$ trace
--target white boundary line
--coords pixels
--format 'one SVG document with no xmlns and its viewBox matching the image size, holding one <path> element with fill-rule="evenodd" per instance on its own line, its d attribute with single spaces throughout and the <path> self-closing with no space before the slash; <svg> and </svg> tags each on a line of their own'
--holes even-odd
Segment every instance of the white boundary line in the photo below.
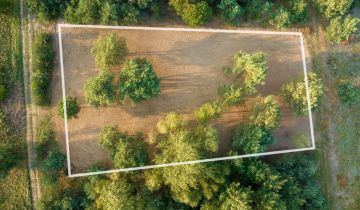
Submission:
<svg viewBox="0 0 360 210">
<path fill-rule="evenodd" d="M 301 32 L 286 32 L 272 31 L 250 30 L 235 30 L 200 28 L 202 29 L 186 28 L 172 28 L 150 27 L 119 26 L 88 25 L 59 24 L 58 25 L 59 46 L 60 54 L 60 63 L 62 82 L 62 90 L 64 106 L 65 136 L 66 140 L 67 160 L 68 173 L 69 177 L 78 177 L 94 175 L 106 174 L 110 173 L 132 171 L 167 167 L 191 164 L 212 162 L 226 160 L 231 160 L 243 158 L 254 157 L 297 152 L 315 150 L 315 141 L 313 127 L 312 115 L 310 107 L 310 94 L 308 84 L 307 71 L 303 35 Z M 63 55 L 61 29 L 62 27 L 67 28 L 87 28 L 110 29 L 135 30 L 165 31 L 184 32 L 224 33 L 236 33 L 249 34 L 276 35 L 299 36 L 301 49 L 302 62 L 304 73 L 304 77 L 306 89 L 306 95 L 307 99 L 311 138 L 312 146 L 303 148 L 268 152 L 241 155 L 224 157 L 206 159 L 171 163 L 127 168 L 85 173 L 71 174 L 71 168 L 70 153 L 68 129 L 66 101 L 65 82 L 63 60 Z"/>
</svg>

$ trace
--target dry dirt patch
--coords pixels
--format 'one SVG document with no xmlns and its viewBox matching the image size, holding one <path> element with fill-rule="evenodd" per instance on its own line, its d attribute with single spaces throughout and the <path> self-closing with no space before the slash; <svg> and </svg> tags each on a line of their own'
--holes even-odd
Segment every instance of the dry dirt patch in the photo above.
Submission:
<svg viewBox="0 0 360 210">
<path fill-rule="evenodd" d="M 158 120 L 171 111 L 179 112 L 191 120 L 193 111 L 202 104 L 216 99 L 218 86 L 232 83 L 232 79 L 223 73 L 222 68 L 230 64 L 233 56 L 239 49 L 248 52 L 263 51 L 267 54 L 269 68 L 266 85 L 259 87 L 260 93 L 264 95 L 270 94 L 279 95 L 280 88 L 285 82 L 302 74 L 302 63 L 299 36 L 260 35 L 256 34 L 236 34 L 195 32 L 128 30 L 69 28 L 62 28 L 63 53 L 66 93 L 71 96 L 75 96 L 81 104 L 81 111 L 78 118 L 68 121 L 72 172 L 84 172 L 88 166 L 96 162 L 102 162 L 111 167 L 111 162 L 108 155 L 99 146 L 97 140 L 101 128 L 106 125 L 117 125 L 121 130 L 133 133 L 140 131 L 146 134 L 155 126 Z M 161 81 L 161 92 L 158 97 L 142 102 L 136 106 L 115 104 L 107 107 L 96 108 L 86 105 L 83 92 L 84 83 L 88 78 L 97 74 L 98 70 L 95 65 L 94 58 L 91 52 L 91 46 L 99 36 L 112 32 L 126 38 L 131 57 L 145 57 L 151 61 L 157 74 Z M 294 116 L 289 108 L 281 102 L 282 119 L 280 128 L 275 132 L 275 136 L 278 140 L 276 144 L 270 146 L 269 150 L 295 149 L 290 139 L 296 134 L 310 134 L 308 118 Z M 227 152 L 230 147 L 232 129 L 240 122 L 245 120 L 251 105 L 251 100 L 247 101 L 248 106 L 236 107 L 223 114 L 221 118 L 214 123 L 218 129 L 220 137 L 219 148 L 219 157 Z M 62 99 L 60 69 L 57 69 L 54 74 L 52 94 L 54 113 L 56 110 L 56 104 Z M 65 142 L 63 121 L 57 118 L 56 123 L 57 137 L 64 149 Z"/>
</svg>

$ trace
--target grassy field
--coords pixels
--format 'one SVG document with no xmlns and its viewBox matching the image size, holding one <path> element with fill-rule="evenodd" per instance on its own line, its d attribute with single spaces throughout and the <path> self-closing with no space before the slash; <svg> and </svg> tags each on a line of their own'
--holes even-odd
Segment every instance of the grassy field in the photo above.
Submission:
<svg viewBox="0 0 360 210">
<path fill-rule="evenodd" d="M 9 66 L 11 71 L 7 72 L 10 76 L 13 87 L 8 99 L 0 106 L 7 114 L 18 132 L 16 143 L 20 145 L 24 145 L 24 138 L 21 134 L 23 131 L 23 117 L 24 112 L 22 104 L 21 92 L 22 80 L 21 49 L 20 14 L 20 2 L 12 0 L 0 0 L 0 55 L 2 64 Z M 25 146 L 20 146 L 22 154 L 23 152 L 23 157 L 16 167 L 11 170 L 6 177 L 0 180 L 0 209 L 5 209 L 9 210 L 14 209 L 31 209 L 31 203 L 28 179 L 28 173 Z"/>
</svg>

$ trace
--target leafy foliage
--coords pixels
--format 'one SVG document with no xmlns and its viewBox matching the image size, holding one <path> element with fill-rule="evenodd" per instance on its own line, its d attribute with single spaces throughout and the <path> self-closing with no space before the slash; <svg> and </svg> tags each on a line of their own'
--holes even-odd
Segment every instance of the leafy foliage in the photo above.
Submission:
<svg viewBox="0 0 360 210">
<path fill-rule="evenodd" d="M 59 1 L 57 0 L 27 0 L 28 5 L 31 10 L 35 14 L 38 19 L 42 21 L 46 21 L 53 20 L 59 17 L 62 11 L 65 7 L 68 2 L 68 0 Z"/>
<path fill-rule="evenodd" d="M 285 9 L 281 7 L 276 11 L 269 21 L 269 23 L 273 26 L 278 29 L 283 29 L 287 27 L 291 24 L 291 16 L 289 12 Z"/>
<path fill-rule="evenodd" d="M 337 17 L 330 20 L 330 23 L 328 27 L 327 25 L 326 32 L 326 36 L 327 38 L 330 42 L 338 44 L 342 42 L 347 41 L 350 35 L 358 30 L 358 24 L 360 23 L 360 19 L 349 16 L 348 16 L 344 18 L 340 17 Z"/>
<path fill-rule="evenodd" d="M 305 0 L 291 0 L 290 3 L 290 10 L 292 22 L 302 22 L 306 20 L 307 16 L 307 2 L 306 4 Z"/>
<path fill-rule="evenodd" d="M 196 26 L 203 25 L 209 21 L 212 15 L 213 14 L 212 9 L 207 3 L 205 0 L 197 1 L 194 2 L 189 0 L 170 0 L 169 3 L 170 6 L 175 9 L 176 13 L 180 16 L 185 23 L 191 26 Z"/>
<path fill-rule="evenodd" d="M 52 172 L 61 170 L 64 166 L 65 159 L 66 159 L 64 155 L 62 153 L 58 152 L 53 152 L 51 151 L 46 158 L 43 163 L 42 169 L 46 172 Z"/>
<path fill-rule="evenodd" d="M 214 103 L 206 103 L 204 104 L 196 110 L 195 111 L 195 117 L 198 122 L 202 123 L 206 123 L 210 120 L 215 119 L 220 116 L 221 113 L 223 108 L 216 102 L 212 102 Z"/>
<path fill-rule="evenodd" d="M 113 83 L 114 75 L 111 73 L 107 71 L 100 71 L 100 73 L 96 76 L 91 78 L 86 81 L 84 89 L 85 99 L 88 104 L 96 106 L 96 107 L 101 105 L 105 106 L 108 105 L 113 102 L 114 98 L 114 87 Z"/>
<path fill-rule="evenodd" d="M 50 103 L 49 88 L 51 71 L 53 55 L 50 35 L 45 33 L 41 33 L 35 36 L 35 40 L 33 44 L 32 55 L 33 69 L 32 82 L 32 86 L 31 88 L 34 99 L 35 104 L 43 106 L 43 105 L 47 105 Z"/>
<path fill-rule="evenodd" d="M 129 134 L 119 132 L 116 127 L 106 126 L 101 132 L 99 140 L 99 144 L 105 149 L 109 151 L 116 167 L 119 168 L 124 168 L 140 166 L 144 165 L 148 160 L 148 153 L 144 144 L 144 140 L 142 134 L 137 134 L 135 137 L 127 135 Z"/>
<path fill-rule="evenodd" d="M 77 115 L 80 111 L 80 107 L 78 104 L 77 99 L 69 96 L 67 96 L 66 99 L 66 103 L 67 119 L 77 118 Z M 64 118 L 64 104 L 62 100 L 58 103 L 57 109 L 58 113 L 58 115 L 62 118 Z"/>
<path fill-rule="evenodd" d="M 263 52 L 259 51 L 252 53 L 247 53 L 240 51 L 235 54 L 233 59 L 234 63 L 232 67 L 228 67 L 224 69 L 224 73 L 229 73 L 237 75 L 242 75 L 243 79 L 243 88 L 249 93 L 256 92 L 255 86 L 261 84 L 265 84 L 266 73 L 268 68 L 266 64 L 266 57 Z"/>
<path fill-rule="evenodd" d="M 250 124 L 270 130 L 271 130 L 278 127 L 280 119 L 280 109 L 278 105 L 273 96 L 268 96 L 266 97 L 258 100 L 253 107 L 249 117 Z"/>
<path fill-rule="evenodd" d="M 117 37 L 115 33 L 111 33 L 109 34 L 104 36 L 100 36 L 93 47 L 92 48 L 92 53 L 94 54 L 97 67 L 102 70 L 110 69 L 111 68 L 122 63 L 124 61 L 128 51 L 125 38 L 119 37 Z"/>
<path fill-rule="evenodd" d="M 156 96 L 160 93 L 160 84 L 159 80 L 156 75 L 150 62 L 143 58 L 135 58 L 137 59 L 128 60 L 124 66 L 120 74 L 119 87 L 119 97 L 120 101 L 124 101 L 126 97 L 129 97 L 132 101 L 136 103 Z"/>
<path fill-rule="evenodd" d="M 49 149 L 50 145 L 54 139 L 53 124 L 51 120 L 50 116 L 46 115 L 42 117 L 38 121 L 37 125 L 36 134 L 36 145 L 35 147 L 37 156 L 40 158 L 44 158 L 46 155 Z"/>
<path fill-rule="evenodd" d="M 306 87 L 304 78 L 301 77 L 295 80 L 289 82 L 285 84 L 282 88 L 282 94 L 284 98 L 294 110 L 298 114 L 303 114 L 307 113 L 308 106 L 307 105 Z M 311 110 L 315 110 L 319 106 L 321 99 L 323 95 L 323 84 L 321 79 L 314 73 L 310 72 L 307 77 L 308 77 L 308 81 L 310 97 L 310 106 Z"/>
<path fill-rule="evenodd" d="M 315 4 L 319 9 L 325 16 L 325 17 L 330 18 L 338 16 L 344 15 L 347 13 L 354 1 L 355 0 L 313 0 Z"/>
<path fill-rule="evenodd" d="M 339 84 L 338 91 L 338 95 L 343 103 L 349 105 L 351 105 L 357 103 L 360 99 L 360 88 L 354 87 L 352 84 L 352 83 L 347 82 L 340 85 Z"/>
<path fill-rule="evenodd" d="M 248 19 L 252 20 L 260 18 L 264 18 L 266 19 L 269 15 L 273 7 L 273 3 L 269 2 L 270 1 L 256 0 L 253 0 L 249 1 L 245 9 Z"/>
<path fill-rule="evenodd" d="M 243 15 L 243 11 L 241 7 L 237 2 L 236 0 L 221 0 L 217 7 L 220 11 L 221 16 L 226 23 L 237 25 L 239 22 L 240 17 Z"/>
</svg>

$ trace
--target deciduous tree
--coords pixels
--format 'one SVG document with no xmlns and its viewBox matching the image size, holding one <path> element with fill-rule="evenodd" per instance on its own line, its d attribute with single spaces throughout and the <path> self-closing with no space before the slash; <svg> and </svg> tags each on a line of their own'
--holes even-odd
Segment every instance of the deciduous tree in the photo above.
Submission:
<svg viewBox="0 0 360 210">
<path fill-rule="evenodd" d="M 114 84 L 113 86 L 114 75 L 108 71 L 100 71 L 98 75 L 87 80 L 84 87 L 84 93 L 86 102 L 91 105 L 96 106 L 96 107 L 102 105 L 104 106 L 108 105 L 113 102 L 114 98 Z"/>
<path fill-rule="evenodd" d="M 333 43 L 339 44 L 342 42 L 347 41 L 349 37 L 352 33 L 356 32 L 358 28 L 358 24 L 360 23 L 360 19 L 359 18 L 355 18 L 349 15 L 344 18 L 340 17 L 337 17 L 330 20 L 330 23 L 328 27 L 327 25 L 326 32 L 326 36 L 329 41 Z"/>
<path fill-rule="evenodd" d="M 77 101 L 77 99 L 69 96 L 67 96 L 66 99 L 66 104 L 67 118 L 68 120 L 73 118 L 77 118 L 77 114 L 79 113 L 81 108 L 80 107 Z M 64 104 L 62 100 L 58 103 L 57 109 L 58 111 L 58 115 L 62 118 L 64 118 Z"/>
</svg>

